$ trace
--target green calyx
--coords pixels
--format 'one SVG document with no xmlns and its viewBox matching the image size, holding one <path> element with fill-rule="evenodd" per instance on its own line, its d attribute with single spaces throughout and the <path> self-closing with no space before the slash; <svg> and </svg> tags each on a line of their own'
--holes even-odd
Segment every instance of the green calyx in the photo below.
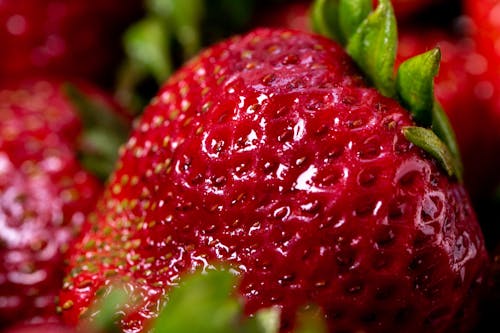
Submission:
<svg viewBox="0 0 500 333">
<path fill-rule="evenodd" d="M 419 127 L 410 127 L 403 129 L 403 133 L 408 140 L 434 157 L 446 171 L 448 175 L 462 181 L 462 168 L 459 151 L 454 132 L 446 115 L 434 96 L 434 78 L 438 73 L 441 54 L 438 48 L 429 51 L 404 61 L 395 71 L 395 63 L 398 39 L 397 34 L 397 23 L 390 0 L 378 0 L 378 6 L 373 10 L 371 0 L 315 0 L 311 12 L 312 25 L 315 31 L 333 39 L 342 44 L 350 55 L 374 86 L 385 96 L 397 99 L 401 105 L 410 111 L 414 120 Z"/>
</svg>

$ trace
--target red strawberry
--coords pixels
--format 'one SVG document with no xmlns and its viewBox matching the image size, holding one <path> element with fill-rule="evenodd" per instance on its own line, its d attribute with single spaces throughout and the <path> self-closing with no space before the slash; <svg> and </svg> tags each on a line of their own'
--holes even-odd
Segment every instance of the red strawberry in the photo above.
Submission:
<svg viewBox="0 0 500 333">
<path fill-rule="evenodd" d="M 101 1 L 67 0 L 29 1 L 4 0 L 0 2 L 0 42 L 2 49 L 0 56 L 0 73 L 2 77 L 23 74 L 40 74 L 53 73 L 83 77 L 109 83 L 120 57 L 121 35 L 126 26 L 139 15 L 142 4 L 141 0 L 105 0 Z"/>
<path fill-rule="evenodd" d="M 65 92 L 62 81 L 35 79 L 2 85 L 0 89 L 0 293 L 0 328 L 20 320 L 29 320 L 39 317 L 51 317 L 56 315 L 55 298 L 62 283 L 62 273 L 63 253 L 89 212 L 94 208 L 96 199 L 101 191 L 101 183 L 80 165 L 76 151 L 81 143 L 90 142 L 82 134 L 82 122 L 75 106 Z M 86 91 L 95 99 L 110 98 L 85 86 L 81 91 Z M 100 118 L 107 118 L 100 113 Z"/>
<path fill-rule="evenodd" d="M 244 296 L 247 314 L 274 305 L 282 310 L 281 332 L 290 332 L 297 309 L 309 303 L 317 304 L 324 313 L 331 332 L 442 332 L 449 328 L 481 284 L 487 260 L 482 234 L 464 187 L 454 176 L 460 175 L 454 167 L 445 172 L 443 166 L 419 147 L 437 143 L 434 135 L 423 129 L 430 141 L 411 138 L 415 123 L 408 111 L 367 84 L 364 77 L 339 45 L 323 37 L 291 30 L 260 29 L 211 47 L 176 73 L 154 98 L 123 150 L 116 169 L 99 204 L 95 218 L 88 221 L 82 236 L 70 252 L 68 272 L 60 299 L 64 320 L 75 325 L 81 316 L 89 317 L 88 307 L 103 288 L 117 280 L 139 283 L 134 292 L 142 294 L 140 309 L 121 320 L 125 332 L 147 331 L 149 320 L 157 315 L 161 296 L 177 283 L 179 276 L 196 268 L 211 269 L 220 261 L 230 265 L 241 278 L 239 292 Z M 357 52 L 352 41 L 349 50 L 376 86 L 393 96 L 389 83 L 368 73 L 374 69 L 359 59 L 373 52 Z M 373 23 L 390 16 L 387 0 L 361 24 L 351 41 L 366 33 L 366 22 Z M 389 19 L 388 37 L 376 40 L 384 42 L 395 36 Z M 383 45 L 384 52 L 374 52 L 385 58 L 394 45 Z M 362 47 L 374 42 L 360 39 Z M 429 146 L 426 151 L 438 156 Z M 392 74 L 392 66 L 384 68 Z M 446 152 L 445 143 L 438 144 Z"/>
</svg>

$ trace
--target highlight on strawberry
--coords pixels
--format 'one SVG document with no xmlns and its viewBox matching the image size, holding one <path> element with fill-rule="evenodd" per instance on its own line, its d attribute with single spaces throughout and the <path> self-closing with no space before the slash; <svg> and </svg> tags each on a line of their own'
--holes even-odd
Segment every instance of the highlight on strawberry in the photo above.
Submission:
<svg viewBox="0 0 500 333">
<path fill-rule="evenodd" d="M 397 41 L 396 21 L 390 1 L 381 0 L 373 10 L 370 0 L 316 1 L 311 13 L 316 31 L 326 36 L 287 29 L 259 29 L 228 39 L 204 50 L 170 77 L 144 111 L 123 149 L 93 216 L 87 219 L 81 236 L 68 251 L 66 276 L 59 300 L 61 315 L 68 325 L 86 325 L 100 312 L 92 306 L 112 285 L 119 284 L 133 300 L 118 312 L 117 324 L 123 332 L 145 332 L 152 328 L 162 309 L 173 307 L 179 281 L 187 272 L 217 270 L 219 264 L 227 265 L 239 281 L 233 292 L 241 297 L 243 313 L 257 319 L 262 309 L 279 308 L 278 332 L 291 332 L 300 325 L 297 314 L 305 305 L 318 308 L 329 332 L 437 332 L 470 330 L 475 325 L 477 304 L 488 270 L 488 256 L 475 212 L 462 181 L 463 171 L 455 136 L 444 111 L 435 98 L 433 81 L 439 69 L 440 51 L 436 48 L 407 60 L 395 69 Z M 179 315 L 188 331 L 197 328 L 193 315 Z M 203 320 L 228 318 L 215 312 Z M 235 306 L 223 302 L 220 310 Z M 166 314 L 177 318 L 173 309 Z"/>
</svg>

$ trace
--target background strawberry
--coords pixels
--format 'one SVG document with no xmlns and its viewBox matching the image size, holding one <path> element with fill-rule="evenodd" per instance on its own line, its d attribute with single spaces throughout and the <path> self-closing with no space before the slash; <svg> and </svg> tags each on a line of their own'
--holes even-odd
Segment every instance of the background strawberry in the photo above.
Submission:
<svg viewBox="0 0 500 333">
<path fill-rule="evenodd" d="M 218 260 L 228 263 L 242 279 L 238 289 L 244 297 L 247 314 L 276 304 L 282 311 L 281 332 L 291 331 L 297 309 L 309 302 L 320 306 L 332 332 L 355 331 L 386 332 L 444 332 L 457 318 L 471 313 L 460 311 L 469 297 L 474 298 L 484 276 L 487 257 L 478 223 L 464 187 L 455 179 L 460 173 L 440 158 L 436 160 L 419 148 L 405 137 L 407 126 L 415 125 L 408 111 L 366 84 L 368 79 L 378 86 L 387 84 L 383 75 L 392 75 L 394 67 L 364 67 L 369 77 L 364 77 L 339 45 L 321 37 L 295 31 L 261 29 L 210 48 L 171 77 L 151 103 L 125 147 L 96 213 L 69 254 L 68 274 L 59 300 L 66 321 L 73 324 L 92 315 L 87 309 L 96 295 L 104 292 L 109 284 L 119 280 L 140 295 L 139 309 L 128 313 L 122 321 L 124 332 L 147 330 L 150 319 L 156 317 L 162 295 L 175 285 L 181 275 L 195 269 L 211 270 Z M 371 18 L 389 34 L 377 41 L 391 41 L 396 34 L 386 2 Z M 377 45 L 375 50 L 354 51 L 359 56 L 378 54 L 385 57 L 394 45 Z M 394 94 L 388 84 L 386 94 Z"/>
<path fill-rule="evenodd" d="M 112 154 L 116 154 L 111 127 L 104 128 L 109 140 L 96 142 L 99 138 L 97 128 L 88 128 L 84 135 L 82 119 L 79 112 L 81 105 L 76 106 L 66 91 L 65 83 L 61 80 L 36 78 L 1 83 L 0 92 L 0 287 L 0 329 L 19 320 L 37 320 L 56 316 L 55 298 L 62 283 L 62 271 L 63 253 L 77 232 L 89 212 L 94 208 L 96 199 L 101 190 L 101 182 L 82 167 L 78 154 L 85 156 L 94 154 L 97 159 L 113 163 L 106 159 L 107 146 L 111 145 Z M 103 111 L 104 107 L 114 107 L 118 115 L 119 110 L 104 93 L 87 85 L 78 84 L 92 102 L 104 106 L 98 112 Z M 127 135 L 126 125 L 121 124 L 117 135 Z M 108 119 L 110 115 L 98 113 L 99 119 Z M 98 170 L 103 166 L 99 164 L 93 164 Z M 87 163 L 96 159 L 86 159 Z"/>
<path fill-rule="evenodd" d="M 141 15 L 142 0 L 127 0 L 123 1 L 111 0 L 95 1 L 49 0 L 45 1 L 29 0 L 22 1 L 12 0 L 2 0 L 0 4 L 0 41 L 2 49 L 0 56 L 0 73 L 3 77 L 24 74 L 58 74 L 81 77 L 108 85 L 113 83 L 117 66 L 121 61 L 121 36 L 126 26 Z"/>
<path fill-rule="evenodd" d="M 473 40 L 463 34 L 454 33 L 442 28 L 431 26 L 424 28 L 417 26 L 401 29 L 399 37 L 398 58 L 399 62 L 435 47 L 439 47 L 442 55 L 439 72 L 435 80 L 435 90 L 437 98 L 447 113 L 455 131 L 464 163 L 466 185 L 477 206 L 485 198 L 485 194 L 492 190 L 492 179 L 496 173 L 497 167 L 494 154 L 496 147 L 489 109 L 485 103 L 484 97 L 488 92 L 483 83 L 482 78 L 486 70 L 487 62 L 484 56 L 477 52 Z"/>
</svg>

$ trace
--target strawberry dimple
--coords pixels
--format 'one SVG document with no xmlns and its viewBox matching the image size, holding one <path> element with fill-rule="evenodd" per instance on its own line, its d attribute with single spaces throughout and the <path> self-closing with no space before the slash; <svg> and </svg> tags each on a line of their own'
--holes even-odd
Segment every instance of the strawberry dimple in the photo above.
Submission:
<svg viewBox="0 0 500 333">
<path fill-rule="evenodd" d="M 72 304 L 63 313 L 67 321 L 75 323 L 91 302 L 96 291 L 116 278 L 133 281 L 143 300 L 133 318 L 125 317 L 122 323 L 126 332 L 154 317 L 160 298 L 184 273 L 198 268 L 212 269 L 222 262 L 230 265 L 241 278 L 238 290 L 244 296 L 246 312 L 253 313 L 263 307 L 275 305 L 282 309 L 281 332 L 289 332 L 293 326 L 296 311 L 306 304 L 317 304 L 323 310 L 331 331 L 410 332 L 443 332 L 461 305 L 468 286 L 481 277 L 485 254 L 479 228 L 461 185 L 445 176 L 435 161 L 405 139 L 400 129 L 413 124 L 408 112 L 366 84 L 344 52 L 325 38 L 291 31 L 262 29 L 231 40 L 209 49 L 170 79 L 147 109 L 124 149 L 121 159 L 102 200 L 96 217 L 71 252 L 69 267 L 81 270 L 69 272 L 60 304 Z M 77 288 L 82 276 L 93 281 L 84 290 Z M 467 246 L 461 247 L 465 234 L 473 235 Z M 455 280 L 461 281 L 461 287 L 453 288 Z M 281 60 L 291 55 L 295 61 Z"/>
</svg>

